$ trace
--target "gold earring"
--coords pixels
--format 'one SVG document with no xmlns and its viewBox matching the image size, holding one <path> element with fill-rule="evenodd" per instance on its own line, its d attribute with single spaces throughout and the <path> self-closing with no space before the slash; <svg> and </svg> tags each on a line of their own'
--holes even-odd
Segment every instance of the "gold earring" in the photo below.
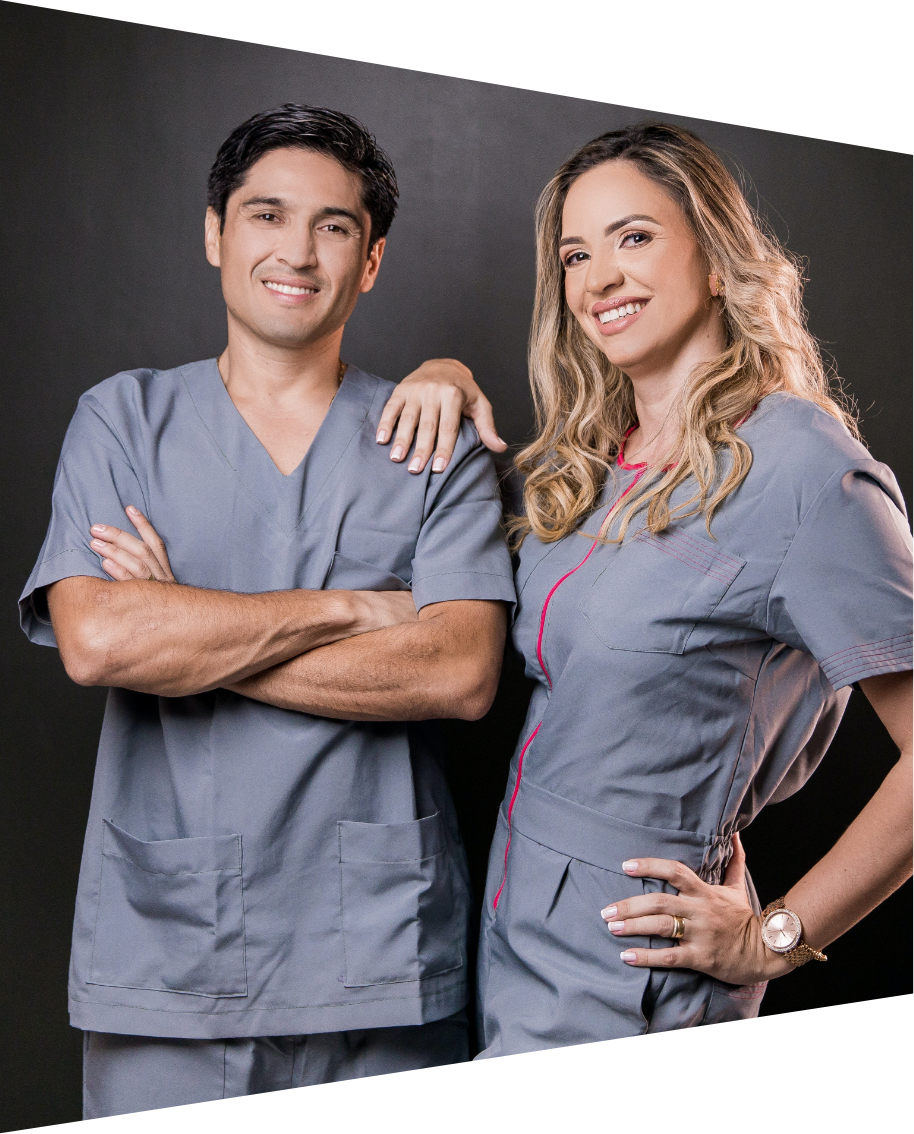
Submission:
<svg viewBox="0 0 914 1134">
<path fill-rule="evenodd" d="M 711 273 L 708 277 L 709 286 L 712 296 L 722 296 L 724 293 L 724 284 L 717 273 Z"/>
</svg>

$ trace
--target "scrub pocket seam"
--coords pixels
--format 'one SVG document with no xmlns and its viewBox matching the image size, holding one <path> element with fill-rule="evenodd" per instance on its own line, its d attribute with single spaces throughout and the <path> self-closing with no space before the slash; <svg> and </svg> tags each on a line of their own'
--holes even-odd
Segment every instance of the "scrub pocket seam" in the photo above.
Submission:
<svg viewBox="0 0 914 1134">
<path fill-rule="evenodd" d="M 240 834 L 151 841 L 140 839 L 105 819 L 91 954 L 86 985 L 219 999 L 248 996 L 242 842 Z M 165 879 L 201 879 L 197 889 L 184 897 L 169 888 Z M 206 869 L 183 869 L 187 855 L 206 855 Z M 148 878 L 151 888 L 161 879 L 160 889 L 131 886 L 131 876 Z M 151 869 L 153 865 L 167 865 L 170 856 L 179 869 Z M 199 890 L 205 876 L 213 876 L 211 890 Z M 120 870 L 112 864 L 106 888 L 106 862 L 126 864 Z M 209 924 L 201 924 L 197 910 L 209 915 Z M 176 975 L 171 987 L 165 975 L 170 969 Z M 125 853 L 120 843 L 127 841 L 127 853 L 134 845 L 136 854 Z"/>
</svg>

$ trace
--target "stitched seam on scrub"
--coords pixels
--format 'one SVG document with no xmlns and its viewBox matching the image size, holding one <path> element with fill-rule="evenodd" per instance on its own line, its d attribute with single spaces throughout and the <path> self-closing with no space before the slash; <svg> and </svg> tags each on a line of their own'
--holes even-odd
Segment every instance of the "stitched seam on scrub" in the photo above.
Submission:
<svg viewBox="0 0 914 1134">
<path fill-rule="evenodd" d="M 200 1009 L 154 1008 L 118 1002 L 110 1002 L 70 997 L 73 1003 L 96 1007 L 124 1008 L 133 1011 L 144 1011 L 155 1012 L 166 1016 L 178 1014 L 205 1015 L 209 1018 L 231 1014 L 259 1012 L 277 1012 L 357 1007 L 363 1004 L 385 1003 L 389 1001 L 428 1001 L 451 994 L 454 990 L 466 985 L 466 976 L 459 981 L 454 981 L 438 992 L 426 993 L 420 996 L 395 996 L 352 999 L 338 1002 L 257 1008 L 221 1009 L 214 1013 L 205 1013 Z M 426 978 L 420 978 L 416 983 L 438 981 L 439 977 L 433 976 Z M 93 987 L 124 987 L 120 986 L 93 985 Z M 191 995 L 205 996 L 205 994 L 193 993 Z M 156 990 L 137 990 L 141 991 L 158 991 Z M 207 999 L 222 999 L 211 997 Z M 189 995 L 179 993 L 175 995 Z"/>
<path fill-rule="evenodd" d="M 705 564 L 689 558 L 683 549 L 679 549 L 680 553 L 669 545 L 665 546 L 661 540 L 639 532 L 632 539 L 657 548 L 661 552 L 720 582 L 728 584 L 734 580 L 738 571 L 720 575 L 714 568 L 714 564 Z"/>
<path fill-rule="evenodd" d="M 551 689 L 552 681 L 544 662 L 542 651 L 543 638 L 548 609 L 551 600 L 558 589 L 565 581 L 586 563 L 598 545 L 604 533 L 608 519 L 614 505 L 611 505 L 591 547 L 580 562 L 557 581 L 548 593 L 542 609 L 536 651 L 541 669 Z M 493 911 L 496 910 L 507 880 L 508 856 L 512 835 L 512 820 L 513 810 L 521 784 L 524 758 L 529 747 L 542 725 L 542 718 L 525 743 L 520 755 L 515 783 L 507 814 L 507 838 L 504 856 L 504 868 L 502 882 L 493 900 Z M 637 483 L 648 466 L 643 465 L 630 484 L 619 497 L 620 502 Z"/>
</svg>

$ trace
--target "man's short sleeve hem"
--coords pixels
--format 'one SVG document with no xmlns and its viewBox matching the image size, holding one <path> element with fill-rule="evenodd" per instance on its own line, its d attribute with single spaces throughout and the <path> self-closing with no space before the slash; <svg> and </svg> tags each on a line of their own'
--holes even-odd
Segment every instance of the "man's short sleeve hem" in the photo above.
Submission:
<svg viewBox="0 0 914 1134">
<path fill-rule="evenodd" d="M 516 600 L 513 578 L 500 574 L 477 572 L 447 572 L 413 579 L 412 592 L 417 611 L 434 603 L 449 601 L 472 600 L 505 601 L 513 606 Z"/>
<path fill-rule="evenodd" d="M 879 641 L 856 646 L 833 654 L 820 663 L 823 671 L 836 691 L 868 677 L 885 673 L 902 672 L 912 670 L 912 634 L 908 633 Z"/>
<path fill-rule="evenodd" d="M 32 643 L 54 647 L 58 645 L 45 608 L 36 605 L 35 596 L 41 589 L 66 578 L 81 576 L 88 576 L 111 582 L 110 577 L 105 574 L 96 555 L 84 549 L 73 548 L 58 553 L 41 562 L 30 579 L 19 601 L 21 627 Z"/>
</svg>

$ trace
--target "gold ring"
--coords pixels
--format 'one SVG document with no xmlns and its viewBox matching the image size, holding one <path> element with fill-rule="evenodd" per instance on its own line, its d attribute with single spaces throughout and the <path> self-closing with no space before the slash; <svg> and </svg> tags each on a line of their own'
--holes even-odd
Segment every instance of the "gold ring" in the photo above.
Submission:
<svg viewBox="0 0 914 1134">
<path fill-rule="evenodd" d="M 668 935 L 672 939 L 679 939 L 684 936 L 685 928 L 685 922 L 683 918 L 677 915 L 672 915 L 674 924 L 673 927 L 673 931 Z"/>
</svg>

